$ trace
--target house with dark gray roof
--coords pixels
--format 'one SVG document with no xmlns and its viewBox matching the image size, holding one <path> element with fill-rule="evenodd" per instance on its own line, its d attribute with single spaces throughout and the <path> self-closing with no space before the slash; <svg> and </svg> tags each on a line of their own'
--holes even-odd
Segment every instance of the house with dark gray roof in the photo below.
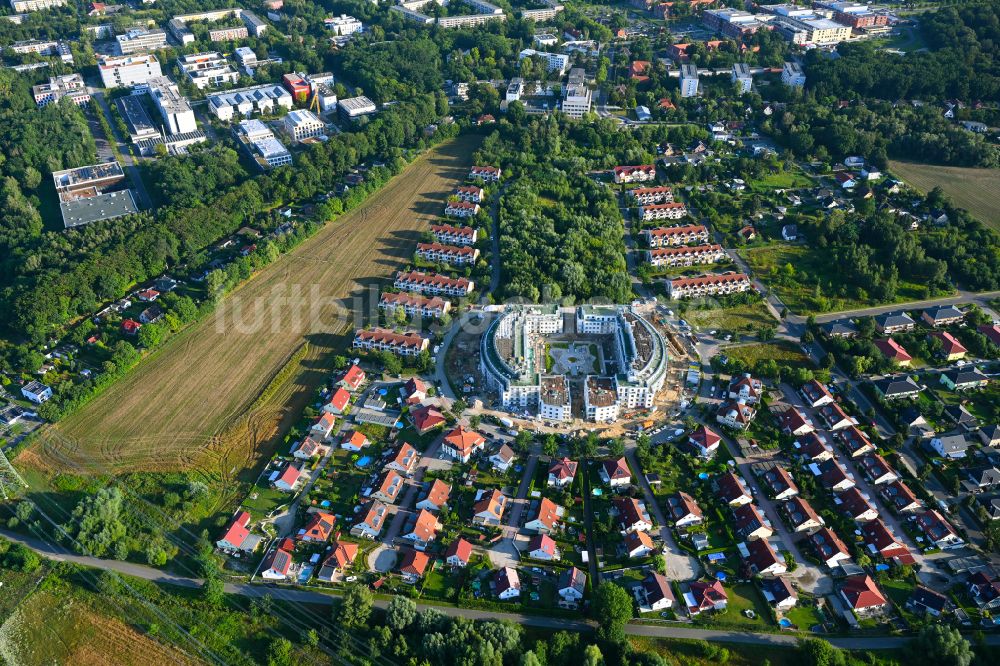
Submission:
<svg viewBox="0 0 1000 666">
<path fill-rule="evenodd" d="M 902 376 L 888 377 L 873 382 L 875 388 L 884 400 L 892 400 L 916 397 L 923 388 L 908 375 L 900 375 Z"/>
<path fill-rule="evenodd" d="M 979 424 L 978 419 L 973 415 L 962 405 L 950 405 L 943 410 L 945 414 L 960 427 L 968 431 L 978 428 Z"/>
<path fill-rule="evenodd" d="M 1000 424 L 994 424 L 996 425 L 985 426 L 980 429 L 977 434 L 983 445 L 988 446 L 996 447 L 1000 446 Z"/>
<path fill-rule="evenodd" d="M 951 433 L 932 438 L 928 445 L 937 455 L 950 459 L 961 459 L 966 457 L 968 449 L 970 445 L 963 433 Z"/>
<path fill-rule="evenodd" d="M 989 378 L 975 366 L 967 367 L 956 370 L 945 372 L 940 375 L 940 383 L 948 389 L 954 391 L 962 391 L 976 389 L 984 387 L 990 382 Z"/>
<path fill-rule="evenodd" d="M 858 329 L 848 320 L 842 320 L 840 321 L 833 321 L 826 324 L 821 327 L 822 332 L 828 337 L 832 338 L 836 337 L 843 338 L 854 338 L 858 333 Z"/>
<path fill-rule="evenodd" d="M 962 480 L 962 485 L 969 493 L 980 493 L 986 491 L 990 491 L 1000 487 L 1000 470 L 990 465 L 981 465 L 973 467 L 967 468 L 963 471 L 966 478 Z"/>
<path fill-rule="evenodd" d="M 895 333 L 913 330 L 915 326 L 915 322 L 907 313 L 886 313 L 875 318 L 876 328 L 884 335 L 890 335 Z"/>
<path fill-rule="evenodd" d="M 961 310 L 954 306 L 943 306 L 941 307 L 931 308 L 924 310 L 921 314 L 921 319 L 931 326 L 937 327 L 946 326 L 960 322 L 964 319 L 965 315 Z"/>
</svg>

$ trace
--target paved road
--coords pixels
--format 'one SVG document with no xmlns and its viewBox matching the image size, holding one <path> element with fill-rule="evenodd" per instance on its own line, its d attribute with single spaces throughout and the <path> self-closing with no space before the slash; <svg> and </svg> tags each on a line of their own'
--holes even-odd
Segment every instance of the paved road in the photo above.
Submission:
<svg viewBox="0 0 1000 666">
<path fill-rule="evenodd" d="M 626 446 L 625 456 L 634 474 L 643 493 L 647 507 L 652 513 L 660 528 L 660 536 L 665 546 L 663 553 L 666 564 L 666 576 L 672 580 L 687 581 L 696 579 L 700 574 L 701 570 L 696 558 L 688 554 L 677 545 L 670 527 L 672 521 L 668 521 L 655 497 L 636 456 L 636 446 L 630 441 Z"/>
<path fill-rule="evenodd" d="M 989 301 L 1000 297 L 1000 291 L 984 292 L 979 293 L 960 290 L 957 295 L 911 302 L 877 306 L 823 314 L 814 317 L 819 324 L 847 317 L 853 318 L 868 316 L 875 316 L 891 312 L 896 312 L 904 310 L 920 309 L 935 306 L 942 306 L 969 303 L 975 303 L 983 307 L 988 307 Z M 806 318 L 796 315 L 787 318 L 801 324 Z"/>
<path fill-rule="evenodd" d="M 96 101 L 101 113 L 103 113 L 113 133 L 114 137 L 107 137 L 109 141 L 115 140 L 123 162 L 122 167 L 128 174 L 137 197 L 140 208 L 148 209 L 152 207 L 152 201 L 145 188 L 140 171 L 134 161 L 127 144 L 119 134 L 103 92 L 91 88 L 90 91 L 93 99 Z"/>
<path fill-rule="evenodd" d="M 84 566 L 105 570 L 111 570 L 146 580 L 189 588 L 199 588 L 203 582 L 199 579 L 174 576 L 143 565 L 74 555 L 59 546 L 0 529 L 0 536 L 27 546 L 49 559 L 72 562 Z M 761 645 L 792 645 L 799 637 L 789 634 L 761 634 L 654 625 L 629 624 L 625 631 L 632 635 L 666 638 L 699 639 L 711 641 Z M 490 619 L 511 621 L 521 625 L 557 630 L 585 632 L 593 629 L 595 624 L 589 621 L 431 605 L 417 602 L 419 608 L 434 607 L 449 616 L 473 619 Z M 329 605 L 334 601 L 331 595 L 307 590 L 291 589 L 261 585 L 226 584 L 226 593 L 250 597 L 260 597 L 268 595 L 275 599 L 290 602 Z M 830 642 L 838 647 L 848 649 L 896 649 L 905 646 L 909 639 L 893 637 L 868 637 L 864 638 L 831 638 Z M 1000 635 L 988 635 L 985 640 L 990 645 L 1000 645 Z M 383 609 L 389 601 L 380 599 L 374 604 Z"/>
</svg>

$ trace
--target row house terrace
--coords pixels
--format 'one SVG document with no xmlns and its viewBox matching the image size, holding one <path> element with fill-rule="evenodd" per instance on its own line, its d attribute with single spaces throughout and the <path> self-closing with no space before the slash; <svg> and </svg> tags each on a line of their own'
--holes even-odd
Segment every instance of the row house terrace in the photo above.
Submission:
<svg viewBox="0 0 1000 666">
<path fill-rule="evenodd" d="M 416 356 L 428 348 L 429 340 L 414 332 L 397 333 L 389 329 L 379 328 L 371 329 L 357 329 L 352 347 L 372 351 L 386 351 L 405 356 Z"/>
<path fill-rule="evenodd" d="M 471 180 L 482 182 L 498 182 L 501 177 L 501 171 L 499 168 L 490 166 L 473 166 L 470 170 L 468 177 Z"/>
<path fill-rule="evenodd" d="M 458 200 L 474 203 L 482 203 L 484 196 L 482 187 L 472 185 L 468 186 L 458 186 L 453 194 Z"/>
<path fill-rule="evenodd" d="M 437 296 L 427 297 L 402 293 L 392 293 L 386 292 L 381 295 L 379 308 L 393 314 L 398 308 L 402 308 L 407 315 L 412 316 L 418 315 L 422 317 L 440 317 L 447 313 L 451 306 L 450 302 Z"/>
<path fill-rule="evenodd" d="M 750 290 L 752 286 L 749 277 L 742 273 L 729 272 L 724 274 L 706 275 L 688 278 L 679 278 L 667 281 L 668 298 L 674 299 L 720 295 L 744 292 Z"/>
<path fill-rule="evenodd" d="M 465 218 L 473 217 L 479 213 L 480 207 L 478 203 L 460 200 L 458 201 L 450 201 L 446 204 L 445 211 L 445 215 L 450 217 Z"/>
<path fill-rule="evenodd" d="M 711 264 L 723 260 L 726 255 L 721 245 L 714 244 L 689 247 L 657 248 L 649 250 L 647 254 L 649 262 L 652 266 L 658 267 L 663 266 L 689 266 L 697 264 Z"/>
<path fill-rule="evenodd" d="M 674 199 L 671 186 L 657 186 L 632 189 L 628 193 L 629 195 L 637 205 L 644 206 L 654 204 L 673 202 Z"/>
<path fill-rule="evenodd" d="M 640 165 L 636 166 L 618 166 L 614 167 L 613 172 L 614 182 L 617 184 L 624 184 L 642 182 L 649 182 L 656 179 L 656 170 L 655 165 Z"/>
<path fill-rule="evenodd" d="M 643 221 L 668 219 L 675 220 L 683 218 L 687 213 L 686 207 L 683 203 L 675 202 L 667 202 L 669 203 L 651 204 L 639 207 L 639 216 Z"/>
<path fill-rule="evenodd" d="M 439 274 L 410 271 L 397 273 L 394 282 L 394 287 L 403 291 L 419 293 L 429 295 L 444 295 L 454 297 L 461 297 L 468 296 L 475 288 L 474 282 L 465 278 L 452 278 Z"/>
<path fill-rule="evenodd" d="M 461 226 L 445 225 L 431 225 L 431 232 L 439 243 L 451 244 L 461 246 L 470 246 L 475 244 L 478 238 L 478 234 L 477 230 L 471 227 Z"/>
<path fill-rule="evenodd" d="M 472 265 L 478 259 L 480 252 L 477 248 L 446 245 L 435 243 L 418 243 L 416 255 L 425 261 L 446 263 L 452 265 Z"/>
<path fill-rule="evenodd" d="M 708 243 L 710 239 L 707 228 L 702 225 L 682 225 L 670 227 L 661 227 L 643 230 L 641 233 L 650 248 L 656 248 L 670 246 L 685 245 L 695 243 Z"/>
</svg>

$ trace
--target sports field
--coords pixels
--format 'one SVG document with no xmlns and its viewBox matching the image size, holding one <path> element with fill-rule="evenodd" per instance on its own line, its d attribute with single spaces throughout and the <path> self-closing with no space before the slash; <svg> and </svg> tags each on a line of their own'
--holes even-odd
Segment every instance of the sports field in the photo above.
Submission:
<svg viewBox="0 0 1000 666">
<path fill-rule="evenodd" d="M 890 168 L 893 173 L 918 190 L 926 193 L 936 186 L 940 187 L 956 206 L 964 208 L 973 216 L 992 229 L 1000 231 L 1000 198 L 997 194 L 1000 190 L 1000 169 L 973 168 L 940 166 L 910 162 L 891 161 Z"/>
<path fill-rule="evenodd" d="M 77 472 L 104 473 L 205 469 L 227 476 L 249 466 L 259 456 L 269 451 L 275 436 L 313 399 L 315 388 L 329 377 L 332 354 L 344 351 L 357 324 L 366 320 L 377 303 L 378 288 L 412 257 L 419 234 L 440 214 L 446 197 L 466 175 L 478 137 L 462 137 L 420 157 L 365 204 L 331 224 L 226 297 L 214 314 L 173 339 L 132 373 L 85 407 L 50 429 L 18 460 L 25 464 Z M 308 342 L 305 354 L 295 354 Z"/>
</svg>

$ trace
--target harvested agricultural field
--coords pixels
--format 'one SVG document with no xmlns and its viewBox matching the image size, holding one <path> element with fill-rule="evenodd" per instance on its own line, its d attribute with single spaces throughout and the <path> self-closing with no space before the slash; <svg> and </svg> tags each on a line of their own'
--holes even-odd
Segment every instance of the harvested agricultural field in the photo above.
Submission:
<svg viewBox="0 0 1000 666">
<path fill-rule="evenodd" d="M 1000 188 L 1000 169 L 940 166 L 910 162 L 891 161 L 890 166 L 892 173 L 901 178 L 913 187 L 925 193 L 938 185 L 957 207 L 964 208 L 974 217 L 990 228 L 1000 231 L 1000 197 L 996 196 Z"/>
<path fill-rule="evenodd" d="M 214 313 L 171 340 L 130 374 L 83 408 L 47 430 L 18 462 L 79 473 L 117 473 L 131 471 L 211 470 L 225 477 L 248 467 L 269 449 L 277 434 L 289 427 L 331 372 L 332 356 L 349 346 L 355 326 L 368 320 L 377 305 L 378 292 L 395 271 L 411 261 L 418 237 L 440 213 L 446 197 L 466 175 L 479 139 L 465 136 L 424 154 L 360 207 L 337 220 L 227 296 Z"/>
</svg>

